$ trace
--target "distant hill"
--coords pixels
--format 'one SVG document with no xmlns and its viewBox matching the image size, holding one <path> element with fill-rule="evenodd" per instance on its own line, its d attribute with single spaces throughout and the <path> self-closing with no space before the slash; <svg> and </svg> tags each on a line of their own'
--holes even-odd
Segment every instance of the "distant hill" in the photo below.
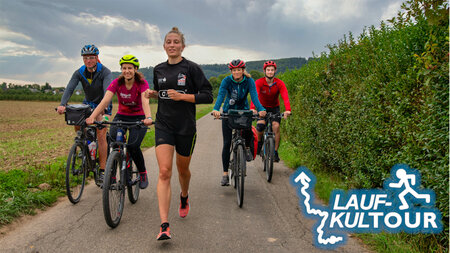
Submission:
<svg viewBox="0 0 450 253">
<path fill-rule="evenodd" d="M 308 59 L 300 57 L 293 57 L 291 58 L 274 59 L 277 65 L 277 72 L 280 73 L 284 72 L 289 69 L 290 70 L 298 69 L 308 62 L 311 58 Z M 208 79 L 212 77 L 216 77 L 222 74 L 229 73 L 229 68 L 228 70 L 227 64 L 201 64 L 200 66 Z M 261 60 L 257 61 L 250 61 L 246 62 L 248 72 L 254 70 L 262 72 L 263 63 L 267 60 Z M 153 80 L 153 67 L 147 67 L 145 68 L 140 68 L 139 71 L 143 73 L 151 87 Z M 120 72 L 113 72 L 113 78 L 117 78 L 120 74 Z"/>
</svg>

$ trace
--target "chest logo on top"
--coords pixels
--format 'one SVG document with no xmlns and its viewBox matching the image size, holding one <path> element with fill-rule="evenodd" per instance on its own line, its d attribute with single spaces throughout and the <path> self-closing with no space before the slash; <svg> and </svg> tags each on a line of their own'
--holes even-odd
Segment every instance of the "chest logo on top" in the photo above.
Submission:
<svg viewBox="0 0 450 253">
<path fill-rule="evenodd" d="M 166 77 L 162 77 L 164 78 L 158 78 L 158 84 L 163 85 L 161 84 L 165 84 L 167 80 L 166 81 Z"/>
<path fill-rule="evenodd" d="M 178 86 L 185 86 L 186 84 L 186 75 L 182 73 L 179 73 L 178 76 Z"/>
<path fill-rule="evenodd" d="M 120 97 L 124 99 L 130 99 L 131 98 L 131 94 L 120 93 Z"/>
</svg>

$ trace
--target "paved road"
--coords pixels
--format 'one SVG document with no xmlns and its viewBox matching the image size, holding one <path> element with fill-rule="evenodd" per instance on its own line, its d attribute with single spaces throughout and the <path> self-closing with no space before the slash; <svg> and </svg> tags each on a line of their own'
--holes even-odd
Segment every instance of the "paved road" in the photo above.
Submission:
<svg viewBox="0 0 450 253">
<path fill-rule="evenodd" d="M 198 139 L 191 164 L 192 176 L 190 194 L 191 211 L 184 220 L 177 215 L 179 188 L 177 171 L 174 170 L 172 181 L 172 204 L 169 216 L 173 239 L 161 242 L 155 240 L 160 226 L 156 193 L 157 164 L 153 148 L 146 150 L 144 154 L 151 184 L 146 190 L 142 191 L 138 202 L 132 206 L 127 200 L 120 225 L 115 229 L 110 229 L 104 221 L 101 203 L 101 191 L 93 184 L 88 185 L 80 203 L 73 205 L 65 198 L 55 206 L 26 221 L 14 225 L 12 230 L 0 235 L 0 252 L 117 252 L 121 251 L 138 252 L 313 252 L 322 252 L 313 246 L 313 236 L 311 231 L 314 221 L 305 218 L 300 212 L 295 189 L 289 185 L 289 176 L 293 172 L 281 163 L 275 165 L 272 183 L 266 183 L 260 159 L 249 163 L 245 186 L 244 206 L 240 209 L 236 203 L 236 193 L 233 187 L 221 187 L 219 183 L 221 178 L 221 150 L 222 142 L 220 121 L 214 121 L 210 115 L 198 120 Z M 337 249 L 336 252 L 367 252 L 356 240 L 350 238 L 346 246 Z"/>
</svg>

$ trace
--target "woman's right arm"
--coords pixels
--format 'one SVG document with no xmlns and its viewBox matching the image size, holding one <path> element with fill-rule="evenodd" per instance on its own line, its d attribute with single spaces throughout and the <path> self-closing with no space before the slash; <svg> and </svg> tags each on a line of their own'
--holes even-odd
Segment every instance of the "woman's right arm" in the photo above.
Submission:
<svg viewBox="0 0 450 253">
<path fill-rule="evenodd" d="M 224 100 L 227 93 L 226 84 L 226 79 L 227 78 L 223 79 L 219 88 L 219 90 L 218 94 L 214 108 L 215 111 L 219 111 L 222 104 Z"/>
<path fill-rule="evenodd" d="M 108 90 L 107 90 L 103 98 L 100 103 L 88 119 L 86 119 L 86 123 L 89 124 L 93 124 L 98 115 L 99 115 L 104 111 L 107 106 L 111 101 L 114 94 L 114 93 Z"/>
</svg>

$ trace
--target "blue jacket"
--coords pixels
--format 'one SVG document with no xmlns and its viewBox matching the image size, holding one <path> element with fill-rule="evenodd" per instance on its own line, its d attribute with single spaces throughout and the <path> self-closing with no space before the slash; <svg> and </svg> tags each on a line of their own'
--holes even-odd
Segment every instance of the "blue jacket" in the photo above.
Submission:
<svg viewBox="0 0 450 253">
<path fill-rule="evenodd" d="M 248 93 L 250 93 L 251 99 L 256 108 L 258 112 L 261 111 L 266 111 L 259 101 L 254 80 L 245 76 L 242 81 L 236 82 L 232 77 L 231 75 L 224 78 L 221 83 L 218 96 L 213 110 L 219 111 L 223 102 L 223 112 L 227 113 L 229 109 L 245 110 L 249 110 L 250 107 L 247 98 Z"/>
</svg>

